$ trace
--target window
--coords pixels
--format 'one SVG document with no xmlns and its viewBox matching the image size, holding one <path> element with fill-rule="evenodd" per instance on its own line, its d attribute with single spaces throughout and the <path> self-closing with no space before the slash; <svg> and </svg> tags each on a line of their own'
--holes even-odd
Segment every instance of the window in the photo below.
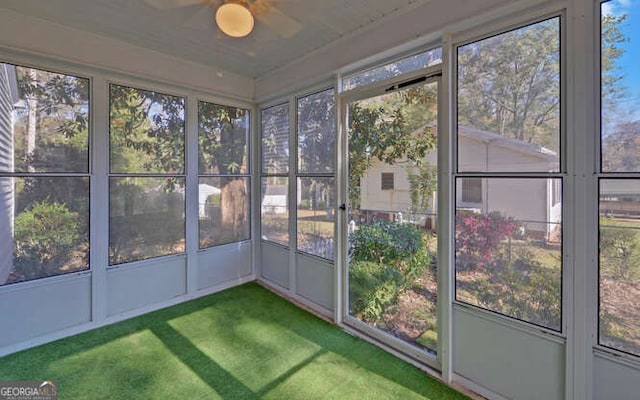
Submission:
<svg viewBox="0 0 640 400">
<path fill-rule="evenodd" d="M 113 265 L 166 255 L 185 252 L 185 229 L 184 224 L 185 202 L 185 172 L 184 165 L 185 143 L 185 98 L 113 84 L 112 84 L 109 88 L 110 123 L 109 232 L 109 264 Z"/>
<path fill-rule="evenodd" d="M 199 101 L 198 106 L 199 132 L 199 245 L 200 249 L 250 239 L 250 221 L 249 215 L 250 205 L 250 181 L 248 164 L 248 140 L 250 129 L 250 114 L 248 110 Z"/>
<path fill-rule="evenodd" d="M 299 200 L 297 204 L 297 247 L 299 251 L 325 258 L 330 260 L 334 260 L 334 233 L 335 217 L 334 213 L 335 205 L 334 177 L 299 177 L 297 184 L 299 192 Z"/>
<path fill-rule="evenodd" d="M 478 178 L 460 178 L 461 186 L 461 201 L 464 203 L 482 203 L 482 179 Z"/>
<path fill-rule="evenodd" d="M 89 80 L 79 77 L 8 64 L 0 63 L 0 255 L 0 285 L 8 284 L 85 270 L 89 268 L 89 94 Z"/>
<path fill-rule="evenodd" d="M 640 356 L 640 248 L 640 136 L 640 109 L 637 102 L 640 97 L 640 86 L 636 60 L 640 54 L 638 43 L 639 38 L 637 27 L 640 22 L 640 8 L 639 4 L 618 0 L 613 0 L 601 3 L 601 104 L 600 147 L 601 151 L 599 184 L 599 345 L 620 351 Z"/>
<path fill-rule="evenodd" d="M 290 160 L 289 153 L 289 104 L 285 103 L 262 110 L 261 119 L 262 167 L 261 190 L 261 239 L 284 245 L 289 247 L 289 164 Z"/>
<path fill-rule="evenodd" d="M 430 66 L 436 65 L 442 63 L 442 48 L 436 48 L 407 57 L 391 63 L 352 75 L 348 76 L 343 79 L 343 90 L 349 90 L 383 80 L 401 75 L 407 73 L 420 70 Z"/>
<path fill-rule="evenodd" d="M 560 18 L 556 17 L 457 47 L 457 166 L 455 190 L 459 194 L 455 217 L 456 300 L 497 313 L 557 331 L 562 329 L 561 297 L 562 267 L 562 218 L 561 193 L 563 175 L 560 171 L 561 126 L 560 121 Z M 481 204 L 479 208 L 469 209 L 468 203 Z M 508 173 L 510 176 L 491 176 L 490 173 Z"/>
<path fill-rule="evenodd" d="M 333 260 L 334 256 L 335 196 L 334 160 L 335 154 L 335 100 L 333 88 L 321 92 L 298 98 L 297 105 L 297 135 L 298 139 L 297 154 L 298 159 L 297 182 L 297 249 L 302 252 Z"/>
<path fill-rule="evenodd" d="M 383 173 L 385 172 L 381 173 L 381 190 L 393 190 L 394 188 L 394 174 L 392 173 Z"/>
</svg>

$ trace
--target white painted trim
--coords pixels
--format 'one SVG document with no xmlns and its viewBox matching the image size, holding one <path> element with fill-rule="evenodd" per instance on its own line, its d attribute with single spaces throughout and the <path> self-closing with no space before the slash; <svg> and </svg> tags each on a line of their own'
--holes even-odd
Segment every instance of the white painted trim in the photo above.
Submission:
<svg viewBox="0 0 640 400">
<path fill-rule="evenodd" d="M 593 357 L 602 359 L 606 360 L 632 368 L 640 372 L 640 360 L 636 357 L 629 354 L 617 351 L 613 349 L 607 348 L 599 347 L 593 349 Z"/>
<path fill-rule="evenodd" d="M 109 181 L 107 172 L 109 167 L 109 135 L 108 84 L 102 75 L 92 79 L 92 93 L 90 110 L 92 111 L 92 131 L 91 150 L 93 155 L 92 160 L 92 168 L 90 202 L 90 261 L 93 273 L 91 298 L 92 313 L 91 318 L 93 322 L 105 320 L 107 313 L 108 294 L 107 283 L 107 269 L 109 262 Z"/>
<path fill-rule="evenodd" d="M 198 258 L 197 254 L 199 249 L 199 178 L 198 174 L 199 164 L 199 143 L 198 110 L 198 99 L 194 96 L 189 96 L 186 101 L 185 124 L 185 175 L 185 225 L 186 257 L 186 290 L 188 294 L 196 293 L 198 285 Z"/>
<path fill-rule="evenodd" d="M 453 75 L 455 71 L 455 61 L 452 56 L 453 52 L 453 46 L 450 35 L 445 35 L 443 50 L 442 76 L 439 84 L 438 101 L 438 195 L 438 258 L 437 263 L 438 294 L 437 298 L 438 324 L 438 357 L 441 367 L 443 381 L 452 383 L 452 374 L 454 370 L 453 359 L 453 309 L 455 274 L 454 268 L 450 267 L 453 263 L 454 253 L 453 220 L 449 217 L 455 208 L 455 202 L 453 169 L 455 133 L 454 129 L 456 121 L 454 119 L 456 115 L 453 102 Z"/>
</svg>

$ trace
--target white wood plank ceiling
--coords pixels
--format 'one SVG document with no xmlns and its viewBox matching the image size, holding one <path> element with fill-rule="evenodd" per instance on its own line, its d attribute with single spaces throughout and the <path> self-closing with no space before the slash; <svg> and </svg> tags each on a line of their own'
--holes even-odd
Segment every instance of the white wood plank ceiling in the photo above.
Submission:
<svg viewBox="0 0 640 400">
<path fill-rule="evenodd" d="M 156 51 L 210 66 L 221 71 L 230 71 L 249 78 L 258 78 L 292 62 L 345 36 L 351 35 L 371 24 L 378 23 L 430 2 L 430 0 L 249 0 L 260 3 L 267 2 L 269 7 L 256 21 L 254 32 L 246 38 L 230 38 L 218 32 L 213 16 L 216 8 L 223 0 L 1 0 L 0 7 L 63 25 L 113 38 Z"/>
</svg>

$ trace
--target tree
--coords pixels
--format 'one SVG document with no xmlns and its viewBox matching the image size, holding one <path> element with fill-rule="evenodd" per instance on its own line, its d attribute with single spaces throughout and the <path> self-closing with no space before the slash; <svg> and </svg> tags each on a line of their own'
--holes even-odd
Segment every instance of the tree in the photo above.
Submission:
<svg viewBox="0 0 640 400">
<path fill-rule="evenodd" d="M 616 111 L 616 105 L 617 101 L 625 96 L 625 89 L 623 85 L 623 75 L 620 66 L 616 63 L 625 52 L 624 45 L 630 41 L 628 37 L 621 28 L 629 16 L 625 14 L 620 15 L 606 14 L 601 17 L 601 71 L 602 99 L 603 117 L 609 113 Z"/>
<path fill-rule="evenodd" d="M 247 144 L 249 124 L 249 112 L 244 109 L 217 105 L 203 102 L 199 102 L 199 142 L 200 146 L 199 169 L 200 173 L 211 173 L 221 175 L 230 175 L 247 172 Z M 220 232 L 230 232 L 229 236 L 233 240 L 241 239 L 248 236 L 248 214 L 249 204 L 246 177 L 220 177 L 221 184 L 220 203 Z"/>
<path fill-rule="evenodd" d="M 560 83 L 560 41 L 559 18 L 555 18 L 463 46 L 458 51 L 458 123 L 531 143 L 542 145 L 555 151 L 559 151 Z"/>
<path fill-rule="evenodd" d="M 427 153 L 437 147 L 437 134 L 435 124 L 429 123 L 435 120 L 436 92 L 432 85 L 427 84 L 380 97 L 352 103 L 349 107 L 349 202 L 351 208 L 360 208 L 360 180 L 376 160 L 392 165 L 401 162 L 406 163 L 408 167 L 415 167 L 422 164 Z"/>
</svg>

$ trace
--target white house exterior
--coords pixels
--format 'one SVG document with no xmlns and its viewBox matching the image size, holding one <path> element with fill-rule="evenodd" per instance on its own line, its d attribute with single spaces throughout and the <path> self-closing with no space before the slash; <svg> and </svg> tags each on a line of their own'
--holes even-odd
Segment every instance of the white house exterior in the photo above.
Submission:
<svg viewBox="0 0 640 400">
<path fill-rule="evenodd" d="M 549 234 L 561 220 L 561 185 L 559 180 L 547 179 L 533 179 L 529 180 L 505 178 L 460 178 L 456 183 L 456 207 L 479 212 L 496 211 L 524 222 L 528 230 Z M 520 170 L 535 172 L 548 172 L 558 169 L 558 157 L 554 152 L 541 146 L 505 137 L 497 134 L 466 127 L 460 125 L 458 139 L 459 159 L 464 161 L 459 164 L 459 171 L 464 172 L 502 172 Z M 377 161 L 367 171 L 361 179 L 361 198 L 360 209 L 375 212 L 408 212 L 412 207 L 410 194 L 409 171 L 412 167 L 402 161 L 392 165 Z M 425 158 L 425 163 L 437 167 L 437 152 L 429 152 Z M 437 207 L 435 191 L 426 213 L 435 215 Z M 383 177 L 386 185 L 383 190 Z"/>
</svg>

